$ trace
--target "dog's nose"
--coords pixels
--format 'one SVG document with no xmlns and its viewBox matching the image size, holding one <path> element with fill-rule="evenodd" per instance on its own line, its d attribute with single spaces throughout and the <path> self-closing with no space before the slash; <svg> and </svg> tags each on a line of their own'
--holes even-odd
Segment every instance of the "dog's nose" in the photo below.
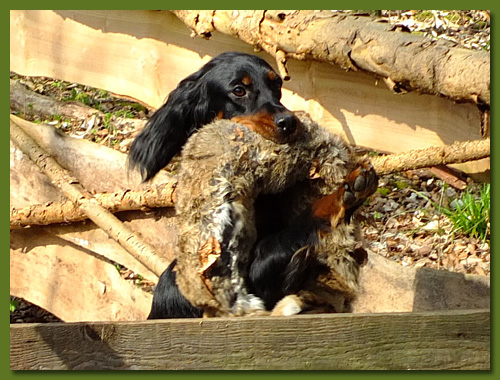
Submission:
<svg viewBox="0 0 500 380">
<path fill-rule="evenodd" d="M 274 119 L 276 125 L 280 130 L 283 135 L 287 136 L 291 135 L 297 130 L 298 122 L 297 118 L 293 114 L 289 113 L 281 113 L 276 115 L 275 115 Z"/>
</svg>

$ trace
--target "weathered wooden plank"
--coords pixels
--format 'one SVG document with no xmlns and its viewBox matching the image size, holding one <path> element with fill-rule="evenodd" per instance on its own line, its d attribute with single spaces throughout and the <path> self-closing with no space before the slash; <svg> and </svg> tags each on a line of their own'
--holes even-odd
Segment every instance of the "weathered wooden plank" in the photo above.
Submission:
<svg viewBox="0 0 500 380">
<path fill-rule="evenodd" d="M 231 50 L 254 53 L 252 47 L 235 38 L 214 31 L 211 41 L 190 37 L 189 29 L 170 12 L 144 11 L 17 11 L 11 10 L 10 69 L 26 75 L 43 75 L 89 85 L 136 98 L 154 107 L 159 107 L 180 80 L 197 70 L 213 56 Z M 417 94 L 395 95 L 382 83 L 377 83 L 373 76 L 359 72 L 348 72 L 326 63 L 297 61 L 291 60 L 288 65 L 292 80 L 284 84 L 283 101 L 289 109 L 306 111 L 327 128 L 346 137 L 350 143 L 389 152 L 398 152 L 480 138 L 480 112 L 473 104 L 457 104 L 446 98 Z M 488 159 L 472 164 L 458 166 L 470 172 L 482 171 L 490 167 Z M 263 53 L 257 53 L 275 66 L 273 58 Z"/>
<path fill-rule="evenodd" d="M 449 369 L 488 370 L 490 366 L 490 314 L 488 310 L 470 311 L 370 314 L 339 314 L 285 317 L 229 318 L 135 322 L 10 325 L 10 365 L 12 370 L 33 369 L 234 369 L 300 370 L 305 369 L 328 370 L 409 369 Z"/>
</svg>

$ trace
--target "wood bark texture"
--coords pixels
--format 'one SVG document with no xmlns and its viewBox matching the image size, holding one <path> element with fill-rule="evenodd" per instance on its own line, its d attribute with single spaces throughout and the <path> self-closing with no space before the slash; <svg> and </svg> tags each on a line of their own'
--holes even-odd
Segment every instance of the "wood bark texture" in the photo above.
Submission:
<svg viewBox="0 0 500 380">
<path fill-rule="evenodd" d="M 401 154 L 395 154 L 376 157 L 371 160 L 378 174 L 386 174 L 413 169 L 416 169 L 441 165 L 460 163 L 482 159 L 490 156 L 490 138 L 482 140 L 459 142 L 449 145 L 409 151 Z"/>
<path fill-rule="evenodd" d="M 173 207 L 175 196 L 175 183 L 166 183 L 166 184 L 155 186 L 142 191 L 125 190 L 114 193 L 105 193 L 95 194 L 94 197 L 101 206 L 113 213 L 135 210 L 162 207 Z M 47 225 L 57 223 L 65 223 L 78 222 L 88 218 L 84 211 L 79 208 L 75 203 L 71 201 L 65 202 L 53 202 L 43 205 L 34 205 L 21 208 L 11 208 L 10 215 L 10 229 L 19 228 L 30 225 Z"/>
<path fill-rule="evenodd" d="M 377 22 L 366 17 L 334 14 L 329 11 L 238 11 L 209 10 L 196 11 L 177 10 L 172 12 L 192 30 L 194 35 L 210 38 L 213 30 L 236 37 L 258 49 L 266 51 L 278 60 L 278 67 L 282 66 L 285 56 L 300 60 L 314 60 L 332 63 L 351 70 L 363 70 L 373 74 L 382 79 L 396 92 L 416 91 L 429 94 L 441 95 L 457 101 L 468 101 L 486 105 L 490 105 L 490 53 L 466 50 L 446 41 L 435 41 L 419 36 L 396 31 L 390 24 Z"/>
</svg>

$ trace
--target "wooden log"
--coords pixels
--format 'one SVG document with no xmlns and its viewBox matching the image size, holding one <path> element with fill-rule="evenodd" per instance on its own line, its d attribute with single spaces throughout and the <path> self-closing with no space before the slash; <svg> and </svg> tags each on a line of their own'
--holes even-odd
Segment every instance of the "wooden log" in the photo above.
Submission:
<svg viewBox="0 0 500 380">
<path fill-rule="evenodd" d="M 53 370 L 69 369 L 204 370 L 389 370 L 429 370 L 433 369 L 490 370 L 490 312 L 486 310 L 464 311 L 373 314 L 338 314 L 283 317 L 225 318 L 113 323 L 91 323 L 10 325 L 10 370 L 48 369 Z"/>
<path fill-rule="evenodd" d="M 95 194 L 94 197 L 100 205 L 110 212 L 114 213 L 125 211 L 145 209 L 159 207 L 174 207 L 176 181 L 157 186 L 154 186 L 142 191 L 137 191 L 125 190 L 114 193 L 107 193 Z M 10 228 L 13 229 L 31 225 L 46 225 L 58 223 L 69 223 L 85 220 L 89 217 L 72 201 L 64 202 L 51 202 L 45 205 L 34 205 L 21 208 L 11 208 L 10 213 Z"/>
<path fill-rule="evenodd" d="M 22 84 L 12 79 L 10 81 L 10 105 L 11 111 L 15 110 L 24 114 L 37 115 L 59 115 L 69 117 L 84 119 L 100 112 L 99 111 L 80 102 L 74 101 L 65 101 L 67 102 L 58 101 L 52 97 L 42 95 L 30 90 Z"/>
<path fill-rule="evenodd" d="M 446 146 L 433 147 L 417 150 L 413 150 L 399 154 L 388 155 L 376 157 L 371 160 L 378 174 L 387 174 L 402 171 L 442 165 L 459 163 L 482 159 L 490 156 L 490 138 L 482 140 L 459 142 Z"/>
<path fill-rule="evenodd" d="M 165 171 L 160 171 L 150 183 L 142 185 L 139 173 L 130 173 L 127 169 L 127 155 L 117 150 L 83 139 L 72 138 L 50 125 L 32 123 L 21 118 L 11 115 L 11 119 L 36 141 L 39 146 L 49 154 L 62 166 L 71 172 L 90 193 L 118 192 L 126 188 L 133 190 L 143 189 L 157 185 L 172 182 L 172 176 Z M 36 202 L 22 203 L 17 198 L 13 206 L 18 207 L 28 206 Z M 15 176 L 11 178 L 11 183 L 16 180 Z M 18 157 L 15 152 L 13 158 Z M 19 187 L 17 191 L 23 191 Z"/>
<path fill-rule="evenodd" d="M 83 120 L 93 117 L 104 119 L 106 114 L 96 109 L 77 101 L 61 101 L 49 96 L 42 95 L 30 90 L 21 83 L 11 79 L 10 82 L 10 105 L 11 111 L 14 110 L 30 116 L 43 116 L 48 117 L 56 115 Z M 133 129 L 142 129 L 147 121 L 144 120 L 119 117 L 109 120 L 114 127 L 119 128 L 125 126 L 131 127 Z"/>
<path fill-rule="evenodd" d="M 444 41 L 433 41 L 428 38 L 412 34 L 395 32 L 390 24 L 376 22 L 369 18 L 350 15 L 340 15 L 327 11 L 306 11 L 258 10 L 254 11 L 212 10 L 173 10 L 172 12 L 196 33 L 208 38 L 215 31 L 234 36 L 253 46 L 264 50 L 281 62 L 284 54 L 299 60 L 312 59 L 336 64 L 346 69 L 364 70 L 386 80 L 394 92 L 415 91 L 436 95 L 443 95 L 458 101 L 469 101 L 490 105 L 490 56 L 488 52 L 466 50 Z"/>
</svg>

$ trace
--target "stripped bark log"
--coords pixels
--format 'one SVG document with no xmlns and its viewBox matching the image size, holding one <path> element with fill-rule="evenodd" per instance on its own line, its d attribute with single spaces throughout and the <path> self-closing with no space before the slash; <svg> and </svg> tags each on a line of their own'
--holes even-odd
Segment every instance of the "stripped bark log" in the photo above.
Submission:
<svg viewBox="0 0 500 380">
<path fill-rule="evenodd" d="M 121 245 L 133 256 L 155 274 L 160 275 L 168 264 L 156 255 L 153 248 L 141 241 L 130 228 L 123 225 L 120 220 L 98 203 L 94 197 L 83 188 L 75 178 L 74 178 L 51 157 L 47 154 L 11 119 L 10 126 L 10 138 L 32 161 L 36 163 L 69 200 L 75 202 L 94 223 L 104 230 L 107 234 Z"/>
<path fill-rule="evenodd" d="M 173 207 L 175 196 L 175 187 L 176 183 L 166 183 L 141 191 L 124 190 L 116 193 L 107 193 L 95 194 L 94 197 L 98 203 L 109 211 L 113 213 L 124 211 L 137 210 L 146 208 Z M 54 202 L 43 205 L 35 205 L 22 208 L 11 208 L 10 215 L 10 229 L 20 228 L 31 225 L 46 225 L 58 223 L 68 223 L 82 221 L 89 218 L 73 201 L 61 202 Z"/>
<path fill-rule="evenodd" d="M 468 101 L 490 106 L 490 53 L 472 51 L 457 47 L 446 41 L 435 41 L 416 35 L 394 31 L 391 25 L 375 22 L 365 17 L 335 14 L 329 11 L 228 11 L 216 10 L 197 11 L 175 10 L 172 12 L 192 30 L 194 34 L 208 39 L 214 30 L 235 37 L 274 56 L 280 64 L 284 52 L 287 57 L 302 60 L 311 59 L 336 64 L 346 69 L 367 71 L 384 80 L 394 92 L 416 91 L 429 94 L 442 95 L 457 101 Z"/>
<path fill-rule="evenodd" d="M 41 115 L 58 115 L 80 119 L 84 119 L 100 112 L 99 111 L 76 101 L 61 102 L 51 97 L 42 95 L 30 90 L 22 84 L 12 79 L 10 81 L 10 109 L 34 116 Z"/>
<path fill-rule="evenodd" d="M 490 156 L 490 138 L 481 140 L 461 142 L 457 142 L 451 145 L 438 147 L 432 147 L 425 149 L 414 150 L 399 154 L 394 154 L 372 158 L 372 162 L 378 174 L 386 174 L 413 169 L 442 165 L 460 163 L 482 159 Z"/>
<path fill-rule="evenodd" d="M 98 193 L 109 193 L 121 191 L 126 185 L 133 190 L 145 188 L 141 183 L 139 173 L 127 171 L 127 155 L 115 149 L 108 148 L 85 139 L 75 138 L 48 124 L 35 124 L 18 117 L 11 115 L 11 119 L 29 135 L 38 145 L 61 165 L 73 174 L 87 190 L 93 194 Z M 171 182 L 173 177 L 164 171 L 160 171 L 148 186 Z M 23 207 L 29 205 L 29 203 L 23 203 Z"/>
<path fill-rule="evenodd" d="M 439 147 L 434 147 L 397 154 L 375 157 L 371 159 L 373 165 L 377 173 L 382 175 L 395 172 L 447 164 L 460 163 L 490 157 L 490 142 L 489 138 L 484 140 L 460 142 L 447 146 Z M 126 190 L 110 194 L 96 194 L 95 198 L 103 207 L 112 212 L 131 210 L 138 210 L 144 207 L 150 208 L 159 207 L 173 207 L 175 203 L 175 194 L 176 182 L 174 181 L 142 191 L 134 191 Z M 55 202 L 47 205 L 36 205 L 20 209 L 11 208 L 10 225 L 11 229 L 32 225 L 45 225 L 55 223 L 66 223 L 80 221 L 88 218 L 85 214 L 70 202 L 59 203 Z"/>
</svg>

